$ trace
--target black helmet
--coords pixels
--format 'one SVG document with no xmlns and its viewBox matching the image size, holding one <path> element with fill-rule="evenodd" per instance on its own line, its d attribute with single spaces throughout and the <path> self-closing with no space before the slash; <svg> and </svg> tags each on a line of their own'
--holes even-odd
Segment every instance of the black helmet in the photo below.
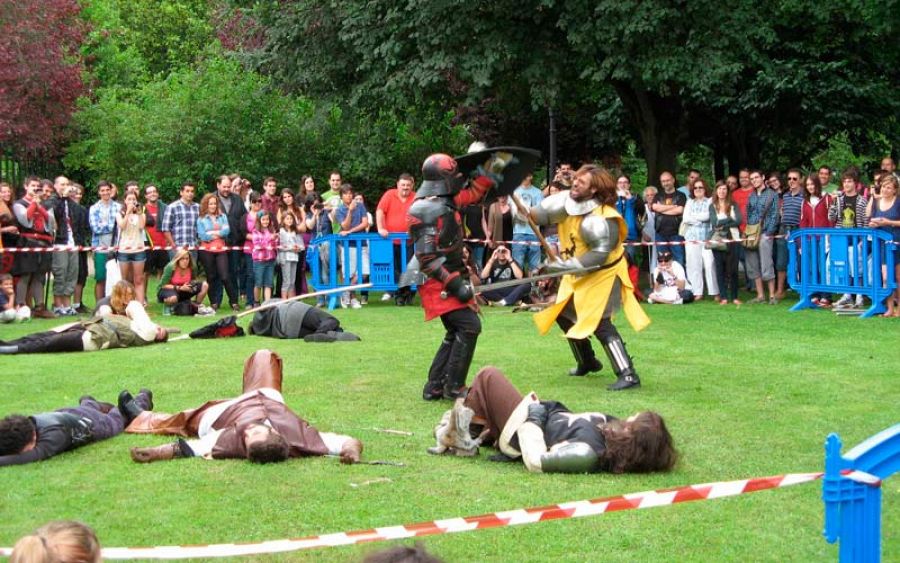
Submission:
<svg viewBox="0 0 900 563">
<path fill-rule="evenodd" d="M 437 153 L 428 157 L 424 162 L 422 168 L 423 180 L 416 194 L 417 199 L 434 196 L 452 196 L 459 192 L 464 183 L 464 177 L 459 173 L 456 160 L 447 154 Z"/>
</svg>

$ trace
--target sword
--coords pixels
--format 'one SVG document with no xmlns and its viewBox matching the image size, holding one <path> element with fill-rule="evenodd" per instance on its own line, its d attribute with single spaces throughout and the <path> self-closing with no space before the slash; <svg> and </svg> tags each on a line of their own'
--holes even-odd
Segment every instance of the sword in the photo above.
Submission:
<svg viewBox="0 0 900 563">
<path fill-rule="evenodd" d="M 473 290 L 476 295 L 487 291 L 520 285 L 546 279 L 561 277 L 567 275 L 579 275 L 594 272 L 602 268 L 602 266 L 588 268 L 577 268 L 533 276 L 514 279 L 484 285 L 474 286 Z M 446 291 L 442 291 L 440 295 L 442 299 L 446 299 L 448 295 Z"/>
</svg>

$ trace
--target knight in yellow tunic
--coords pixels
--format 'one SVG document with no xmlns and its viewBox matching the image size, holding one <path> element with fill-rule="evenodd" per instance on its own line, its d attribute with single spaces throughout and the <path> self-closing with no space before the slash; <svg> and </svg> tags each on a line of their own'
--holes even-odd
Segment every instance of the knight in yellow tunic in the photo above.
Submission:
<svg viewBox="0 0 900 563">
<path fill-rule="evenodd" d="M 567 275 L 562 278 L 555 304 L 534 316 L 534 320 L 542 335 L 546 334 L 555 320 L 565 333 L 577 364 L 568 374 L 578 376 L 601 370 L 602 365 L 595 355 L 589 340 L 591 333 L 600 341 L 611 363 L 617 379 L 608 389 L 619 390 L 640 386 L 640 380 L 619 333 L 611 321 L 612 315 L 621 307 L 635 331 L 643 330 L 651 322 L 634 296 L 623 245 L 627 230 L 624 220 L 615 209 L 615 180 L 606 170 L 587 164 L 576 172 L 571 189 L 545 198 L 539 206 L 530 210 L 531 217 L 541 226 L 557 222 L 561 258 L 546 265 L 550 271 L 576 269 L 596 269 L 584 275 Z"/>
</svg>

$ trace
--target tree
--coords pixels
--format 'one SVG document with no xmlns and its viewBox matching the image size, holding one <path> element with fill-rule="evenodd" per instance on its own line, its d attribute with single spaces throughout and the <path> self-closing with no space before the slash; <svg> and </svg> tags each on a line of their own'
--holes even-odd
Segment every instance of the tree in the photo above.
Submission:
<svg viewBox="0 0 900 563">
<path fill-rule="evenodd" d="M 250 58 L 282 86 L 299 91 L 341 96 L 355 105 L 399 106 L 436 100 L 450 108 L 460 103 L 474 104 L 488 97 L 509 111 L 571 103 L 582 108 L 609 98 L 590 94 L 612 87 L 639 138 L 651 179 L 664 169 L 674 170 L 678 153 L 702 142 L 733 167 L 776 160 L 770 149 L 792 146 L 790 160 L 802 159 L 811 147 L 847 130 L 879 132 L 897 141 L 897 54 L 892 33 L 896 19 L 888 3 L 876 1 L 748 0 L 547 0 L 420 3 L 412 10 L 389 0 L 285 1 L 257 13 L 267 29 L 265 47 Z"/>
<path fill-rule="evenodd" d="M 31 154 L 56 155 L 66 135 L 66 130 L 77 99 L 85 89 L 81 78 L 83 66 L 78 52 L 85 28 L 79 18 L 80 8 L 77 0 L 17 0 L 0 3 L 0 145 L 16 156 Z"/>
</svg>

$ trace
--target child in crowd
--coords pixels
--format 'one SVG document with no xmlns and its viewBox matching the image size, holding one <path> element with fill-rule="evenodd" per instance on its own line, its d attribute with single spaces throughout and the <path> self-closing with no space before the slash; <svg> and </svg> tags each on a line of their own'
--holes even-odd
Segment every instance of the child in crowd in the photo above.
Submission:
<svg viewBox="0 0 900 563">
<path fill-rule="evenodd" d="M 21 322 L 29 320 L 31 316 L 29 307 L 23 305 L 17 309 L 15 306 L 15 291 L 13 282 L 13 278 L 9 273 L 0 274 L 0 323 Z"/>
<path fill-rule="evenodd" d="M 246 303 L 245 309 L 249 310 L 255 306 L 255 277 L 252 253 L 253 248 L 252 235 L 255 228 L 258 213 L 261 209 L 261 197 L 259 193 L 254 192 L 250 192 L 248 198 L 249 211 L 245 216 L 243 227 L 243 233 L 245 240 L 243 247 L 243 270 L 244 279 L 241 286 L 246 293 L 244 296 Z"/>
<path fill-rule="evenodd" d="M 693 294 L 689 289 L 684 269 L 678 262 L 673 260 L 673 253 L 667 249 L 658 252 L 658 264 L 653 273 L 653 290 L 648 299 L 648 303 L 655 303 L 679 305 L 685 303 L 693 302 Z"/>
<path fill-rule="evenodd" d="M 282 215 L 279 233 L 279 246 L 277 256 L 277 263 L 281 266 L 282 277 L 281 298 L 286 299 L 296 295 L 295 284 L 300 251 L 305 248 L 301 234 L 297 232 L 297 221 L 293 213 L 287 212 Z"/>
<path fill-rule="evenodd" d="M 255 283 L 255 297 L 257 302 L 262 302 L 271 298 L 273 287 L 277 240 L 277 235 L 275 231 L 271 214 L 261 210 L 257 215 L 257 220 L 252 235 L 253 248 L 252 253 Z"/>
</svg>

